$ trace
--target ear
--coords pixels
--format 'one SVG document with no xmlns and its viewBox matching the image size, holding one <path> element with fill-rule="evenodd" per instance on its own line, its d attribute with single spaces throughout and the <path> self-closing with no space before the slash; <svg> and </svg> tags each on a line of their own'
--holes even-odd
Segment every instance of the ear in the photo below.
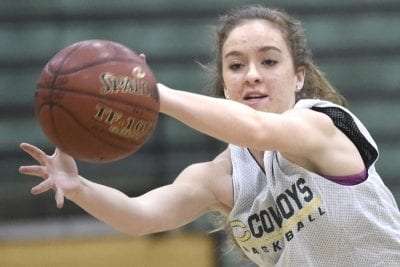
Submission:
<svg viewBox="0 0 400 267">
<path fill-rule="evenodd" d="M 305 74 L 305 69 L 304 67 L 300 67 L 297 69 L 296 76 L 296 91 L 299 91 L 303 88 L 305 79 L 306 72 Z"/>
</svg>

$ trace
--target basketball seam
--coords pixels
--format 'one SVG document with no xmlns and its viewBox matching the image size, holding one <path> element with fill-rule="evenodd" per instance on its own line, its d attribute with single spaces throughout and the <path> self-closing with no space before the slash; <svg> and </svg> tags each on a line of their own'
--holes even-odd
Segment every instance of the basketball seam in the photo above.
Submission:
<svg viewBox="0 0 400 267">
<path fill-rule="evenodd" d="M 53 70 L 50 66 L 50 64 L 47 64 L 49 72 L 56 78 L 57 78 L 60 73 L 60 69 L 64 66 L 66 60 L 78 49 L 82 46 L 82 44 L 78 44 L 74 49 L 71 49 L 64 58 L 62 62 L 60 64 L 59 68 L 57 70 Z"/>
<path fill-rule="evenodd" d="M 66 71 L 59 72 L 60 77 L 61 76 L 68 75 L 72 73 L 79 72 L 79 71 L 94 67 L 105 63 L 135 63 L 141 65 L 143 65 L 142 62 L 137 61 L 133 59 L 115 58 L 111 58 L 113 59 L 106 59 L 96 62 L 95 62 L 85 65 L 69 69 L 70 70 Z"/>
</svg>

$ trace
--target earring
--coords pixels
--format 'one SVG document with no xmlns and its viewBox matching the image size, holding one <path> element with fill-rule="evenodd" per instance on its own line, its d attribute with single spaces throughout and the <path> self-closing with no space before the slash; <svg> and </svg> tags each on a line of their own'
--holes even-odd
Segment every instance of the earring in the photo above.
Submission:
<svg viewBox="0 0 400 267">
<path fill-rule="evenodd" d="M 295 90 L 296 92 L 300 92 L 302 88 L 300 85 L 296 85 L 296 89 Z"/>
<path fill-rule="evenodd" d="M 229 99 L 229 95 L 228 91 L 224 88 L 224 94 L 226 99 Z"/>
</svg>

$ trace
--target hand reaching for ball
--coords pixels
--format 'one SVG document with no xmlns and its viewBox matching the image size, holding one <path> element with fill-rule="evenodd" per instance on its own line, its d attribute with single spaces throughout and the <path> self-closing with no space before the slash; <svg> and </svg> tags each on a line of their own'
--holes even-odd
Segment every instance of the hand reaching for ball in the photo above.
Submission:
<svg viewBox="0 0 400 267">
<path fill-rule="evenodd" d="M 41 177 L 44 181 L 33 187 L 31 191 L 34 195 L 40 194 L 52 189 L 55 191 L 55 196 L 57 207 L 62 209 L 64 202 L 64 197 L 71 196 L 79 191 L 82 185 L 76 164 L 73 158 L 56 147 L 54 154 L 52 155 L 48 155 L 40 149 L 35 146 L 23 142 L 19 147 L 34 158 L 40 165 L 21 166 L 18 171 L 23 174 Z"/>
</svg>

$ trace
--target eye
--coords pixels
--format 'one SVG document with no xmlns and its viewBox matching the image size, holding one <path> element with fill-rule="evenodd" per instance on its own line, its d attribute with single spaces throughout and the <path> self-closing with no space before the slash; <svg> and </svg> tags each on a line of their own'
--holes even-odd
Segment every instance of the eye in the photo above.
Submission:
<svg viewBox="0 0 400 267">
<path fill-rule="evenodd" d="M 263 65 L 272 66 L 276 65 L 278 62 L 278 61 L 270 59 L 266 59 L 268 60 L 264 60 L 262 63 Z"/>
<path fill-rule="evenodd" d="M 229 69 L 233 71 L 239 70 L 239 69 L 243 67 L 243 64 L 239 63 L 232 63 L 229 65 Z"/>
</svg>

